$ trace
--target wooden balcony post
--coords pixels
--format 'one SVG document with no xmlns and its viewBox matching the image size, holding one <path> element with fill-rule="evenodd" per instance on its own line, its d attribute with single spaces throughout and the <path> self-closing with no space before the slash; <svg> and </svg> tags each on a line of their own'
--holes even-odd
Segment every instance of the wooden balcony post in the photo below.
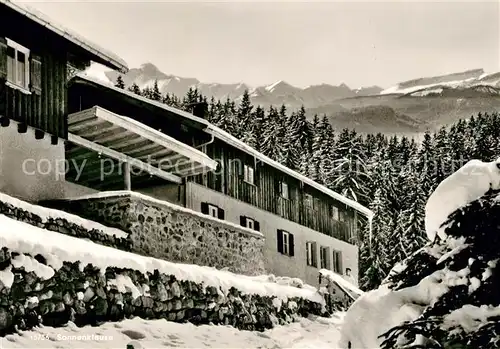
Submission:
<svg viewBox="0 0 500 349">
<path fill-rule="evenodd" d="M 123 170 L 124 178 L 125 190 L 127 191 L 131 191 L 131 173 L 130 164 L 128 161 L 123 163 Z"/>
</svg>

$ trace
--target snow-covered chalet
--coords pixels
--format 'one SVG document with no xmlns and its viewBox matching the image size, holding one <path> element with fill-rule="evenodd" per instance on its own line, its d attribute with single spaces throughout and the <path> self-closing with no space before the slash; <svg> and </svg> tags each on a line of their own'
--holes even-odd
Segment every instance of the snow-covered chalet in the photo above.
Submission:
<svg viewBox="0 0 500 349">
<path fill-rule="evenodd" d="M 373 216 L 370 210 L 274 161 L 204 119 L 204 108 L 199 106 L 189 113 L 143 97 L 87 75 L 83 71 L 93 61 L 124 73 L 128 67 L 120 58 L 57 26 L 43 16 L 5 0 L 0 0 L 0 184 L 0 191 L 27 201 L 40 203 L 79 214 L 130 233 L 131 251 L 177 262 L 203 264 L 247 274 L 270 273 L 281 276 L 297 277 L 310 284 L 318 284 L 318 269 L 328 269 L 342 275 L 349 268 L 356 279 L 358 272 L 358 232 L 364 219 Z"/>
</svg>

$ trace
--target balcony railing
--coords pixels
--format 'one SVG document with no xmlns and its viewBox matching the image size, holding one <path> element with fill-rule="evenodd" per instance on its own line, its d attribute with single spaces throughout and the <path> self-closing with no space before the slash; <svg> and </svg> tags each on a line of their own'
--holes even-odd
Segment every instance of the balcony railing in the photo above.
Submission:
<svg viewBox="0 0 500 349">
<path fill-rule="evenodd" d="M 256 186 L 251 184 L 244 181 L 240 181 L 240 183 L 238 193 L 238 199 L 245 202 L 254 205 L 258 204 L 257 203 L 257 188 Z"/>
</svg>

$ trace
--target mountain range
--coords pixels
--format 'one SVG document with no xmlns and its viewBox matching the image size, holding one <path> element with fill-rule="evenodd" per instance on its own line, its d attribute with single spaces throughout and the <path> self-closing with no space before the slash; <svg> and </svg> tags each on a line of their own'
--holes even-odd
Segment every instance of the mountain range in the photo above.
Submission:
<svg viewBox="0 0 500 349">
<path fill-rule="evenodd" d="M 492 112 L 500 109 L 500 73 L 486 74 L 483 69 L 476 69 L 444 75 L 418 78 L 401 82 L 387 89 L 375 85 L 351 90 L 345 83 L 337 86 L 328 84 L 314 85 L 303 88 L 296 87 L 284 81 L 278 81 L 269 85 L 252 87 L 244 83 L 227 84 L 219 83 L 204 83 L 195 78 L 188 78 L 164 73 L 150 62 L 121 75 L 127 87 L 135 83 L 141 88 L 152 87 L 156 80 L 162 94 L 170 93 L 180 97 L 184 96 L 190 87 L 196 88 L 205 96 L 223 100 L 229 98 L 238 102 L 241 98 L 245 90 L 249 91 L 252 103 L 266 108 L 272 105 L 278 106 L 284 104 L 291 110 L 304 106 L 310 118 L 315 114 L 328 116 L 333 126 L 338 129 L 346 127 L 355 129 L 361 133 L 375 133 L 415 135 L 447 125 L 461 118 L 467 118 L 479 112 Z M 119 73 L 112 71 L 92 72 L 92 66 L 88 73 L 108 82 L 115 83 Z"/>
<path fill-rule="evenodd" d="M 195 78 L 187 78 L 174 75 L 168 75 L 162 72 L 152 63 L 147 63 L 138 68 L 133 68 L 125 75 L 121 74 L 126 86 L 136 83 L 140 88 L 151 87 L 157 81 L 160 92 L 173 94 L 177 96 L 184 96 L 191 87 L 196 87 L 203 95 L 221 100 L 228 98 L 235 100 L 240 99 L 245 90 L 248 90 L 254 104 L 259 104 L 265 107 L 272 105 L 279 105 L 284 103 L 293 108 L 303 105 L 307 108 L 324 104 L 336 99 L 375 94 L 380 93 L 383 89 L 377 86 L 352 90 L 347 85 L 343 84 L 336 86 L 325 84 L 309 86 L 303 89 L 294 86 L 284 81 L 278 81 L 272 84 L 253 88 L 244 83 L 231 84 L 213 83 L 204 83 Z M 110 81 L 115 81 L 120 73 L 113 71 L 108 71 L 104 73 Z"/>
</svg>

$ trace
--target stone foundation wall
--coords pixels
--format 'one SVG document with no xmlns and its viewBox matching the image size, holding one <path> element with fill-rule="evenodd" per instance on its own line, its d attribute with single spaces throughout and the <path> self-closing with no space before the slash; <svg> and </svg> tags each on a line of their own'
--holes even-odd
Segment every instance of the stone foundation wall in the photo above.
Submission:
<svg viewBox="0 0 500 349">
<path fill-rule="evenodd" d="M 87 239 L 105 246 L 111 247 L 126 251 L 131 251 L 132 247 L 132 242 L 129 238 L 119 237 L 105 233 L 104 231 L 97 229 L 88 229 L 82 226 L 69 221 L 63 218 L 49 217 L 46 220 L 34 213 L 6 202 L 0 201 L 0 214 L 4 215 L 12 219 L 19 221 L 44 229 L 83 239 Z"/>
<path fill-rule="evenodd" d="M 261 330 L 293 321 L 297 316 L 320 315 L 328 315 L 323 305 L 310 300 L 297 297 L 289 298 L 284 301 L 274 296 L 243 294 L 234 287 L 225 292 L 220 288 L 196 283 L 192 281 L 178 280 L 173 276 L 161 273 L 156 270 L 145 274 L 135 270 L 108 267 L 103 271 L 89 264 L 82 266 L 78 263 L 64 262 L 56 269 L 50 267 L 43 255 L 31 256 L 27 254 L 20 254 L 3 247 L 0 251 L 0 268 L 3 272 L 0 281 L 0 336 L 20 330 L 25 330 L 41 324 L 57 327 L 73 320 L 78 326 L 89 325 L 98 325 L 106 321 L 117 321 L 135 316 L 147 319 L 165 318 L 171 321 L 182 322 L 188 321 L 197 324 L 225 324 L 248 330 Z"/>
<path fill-rule="evenodd" d="M 131 251 L 135 253 L 179 263 L 186 263 L 210 266 L 220 269 L 226 269 L 237 274 L 254 275 L 266 274 L 263 259 L 264 237 L 260 234 L 224 221 L 215 219 L 170 203 L 160 201 L 138 194 L 126 194 L 124 195 L 90 198 L 79 200 L 50 202 L 51 206 L 60 209 L 88 218 L 108 226 L 118 228 L 128 233 L 132 242 Z"/>
</svg>

